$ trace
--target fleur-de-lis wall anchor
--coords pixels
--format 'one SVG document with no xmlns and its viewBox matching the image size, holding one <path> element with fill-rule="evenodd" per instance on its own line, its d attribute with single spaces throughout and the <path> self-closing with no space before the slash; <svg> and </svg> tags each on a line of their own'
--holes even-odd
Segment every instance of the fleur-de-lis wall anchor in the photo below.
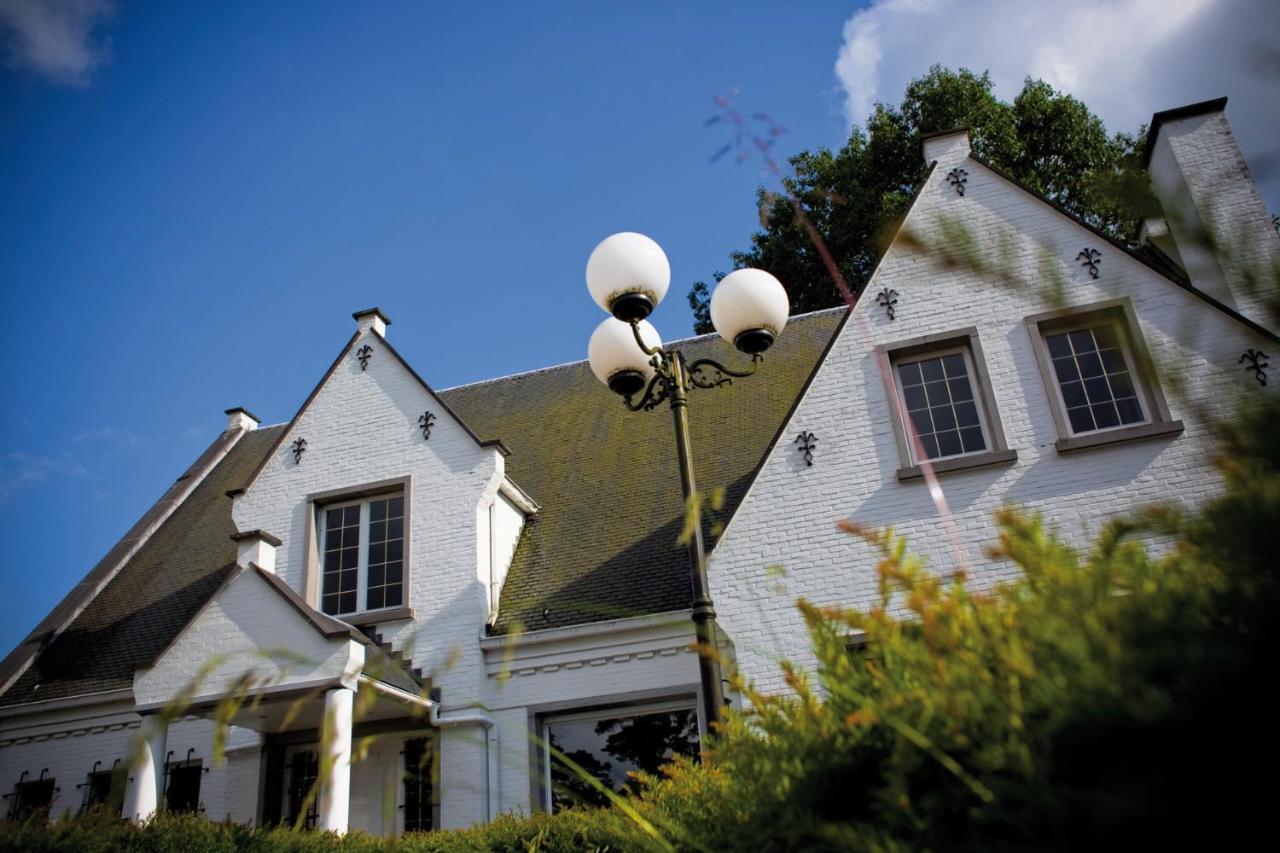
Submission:
<svg viewBox="0 0 1280 853">
<path fill-rule="evenodd" d="M 798 450 L 803 456 L 806 466 L 812 467 L 813 461 L 813 455 L 818 440 L 815 434 L 809 431 L 802 431 L 796 438 L 794 443 L 799 445 Z"/>
<path fill-rule="evenodd" d="M 965 186 L 967 182 L 967 171 L 962 168 L 954 168 L 947 174 L 947 180 L 955 189 L 958 195 L 962 197 L 965 195 Z"/>
<path fill-rule="evenodd" d="M 307 448 L 307 443 L 305 439 L 300 437 L 295 440 L 291 446 L 291 452 L 293 453 L 295 464 L 300 464 L 300 461 Z"/>
<path fill-rule="evenodd" d="M 357 351 L 357 357 L 360 363 L 363 372 L 366 368 L 373 354 L 373 350 L 370 345 L 366 344 Z"/>
<path fill-rule="evenodd" d="M 1075 258 L 1082 261 L 1081 266 L 1088 269 L 1091 278 L 1096 279 L 1099 277 L 1099 266 L 1101 258 L 1101 254 L 1097 249 L 1091 248 L 1084 248 Z"/>
<path fill-rule="evenodd" d="M 432 427 L 436 419 L 435 415 L 429 411 L 424 411 L 417 422 L 422 432 L 424 440 L 429 440 Z"/>
<path fill-rule="evenodd" d="M 895 307 L 897 302 L 898 293 L 895 289 L 891 289 L 886 287 L 877 295 L 877 303 L 885 308 L 889 320 L 894 320 L 896 315 L 896 311 Z"/>
<path fill-rule="evenodd" d="M 1246 367 L 1246 372 L 1254 372 L 1259 385 L 1266 386 L 1267 382 L 1267 376 L 1266 369 L 1269 367 L 1268 356 L 1263 352 L 1250 348 L 1240 356 L 1238 363 L 1245 363 L 1247 360 L 1249 363 Z"/>
</svg>

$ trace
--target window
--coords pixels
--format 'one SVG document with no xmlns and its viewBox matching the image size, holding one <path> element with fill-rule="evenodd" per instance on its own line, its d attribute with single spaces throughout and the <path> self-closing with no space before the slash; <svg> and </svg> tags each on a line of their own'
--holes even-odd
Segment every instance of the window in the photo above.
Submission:
<svg viewBox="0 0 1280 853">
<path fill-rule="evenodd" d="M 629 774 L 638 770 L 655 773 L 677 753 L 695 758 L 699 753 L 699 733 L 697 712 L 691 703 L 678 702 L 640 707 L 634 706 L 554 716 L 544 720 L 543 736 L 552 749 L 563 755 L 608 788 L 619 793 L 635 785 Z M 576 771 L 551 753 L 544 756 L 547 775 L 545 782 L 552 811 L 576 804 L 608 805 L 607 799 Z"/>
<path fill-rule="evenodd" d="M 404 832 L 417 831 L 427 831 L 433 829 L 433 793 L 432 778 L 434 753 L 431 740 L 427 738 L 412 738 L 404 741 L 403 759 L 403 828 Z"/>
<path fill-rule="evenodd" d="M 1172 420 L 1155 378 L 1130 302 L 1124 298 L 1081 309 L 1071 309 L 1028 318 L 1033 344 L 1059 434 L 1058 451 L 1067 451 L 1136 438 L 1174 434 L 1182 430 L 1182 423 Z"/>
<path fill-rule="evenodd" d="M 201 759 L 189 759 L 168 764 L 164 801 L 166 810 L 170 812 L 187 812 L 194 813 L 200 811 L 200 794 L 201 780 L 204 770 Z"/>
<path fill-rule="evenodd" d="M 320 551 L 320 608 L 325 614 L 342 615 L 402 606 L 404 602 L 404 498 L 402 492 L 323 506 L 319 511 Z"/>
<path fill-rule="evenodd" d="M 310 830 L 316 828 L 318 812 L 318 790 L 316 784 L 319 773 L 318 752 L 310 749 L 296 749 L 287 761 L 288 775 L 287 791 L 288 805 L 287 826 Z"/>
<path fill-rule="evenodd" d="M 883 368 L 890 374 L 895 398 L 890 407 L 902 465 L 897 475 L 901 481 L 923 476 L 919 465 L 927 460 L 937 472 L 1015 461 L 1017 455 L 1006 447 L 975 327 L 950 333 L 932 335 L 878 348 Z"/>
<path fill-rule="evenodd" d="M 35 814 L 48 811 L 53 803 L 54 796 L 57 791 L 54 779 L 41 777 L 35 780 L 26 780 L 26 772 L 15 786 L 13 792 L 7 795 L 9 802 L 7 816 L 10 820 L 25 821 Z"/>
<path fill-rule="evenodd" d="M 117 815 L 121 814 L 128 767 L 118 759 L 111 769 L 100 769 L 96 762 L 94 768 L 88 775 L 86 781 L 79 786 L 83 791 L 80 809 L 81 813 L 99 808 Z"/>
</svg>

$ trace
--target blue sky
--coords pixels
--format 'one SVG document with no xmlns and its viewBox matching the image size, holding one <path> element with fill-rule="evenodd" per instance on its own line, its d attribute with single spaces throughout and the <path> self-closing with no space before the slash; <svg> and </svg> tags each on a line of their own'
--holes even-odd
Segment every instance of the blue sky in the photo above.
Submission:
<svg viewBox="0 0 1280 853">
<path fill-rule="evenodd" d="M 614 230 L 640 230 L 661 242 L 672 261 L 673 291 L 652 319 L 667 339 L 687 335 L 693 321 L 683 297 L 691 282 L 722 268 L 755 228 L 759 164 L 709 163 L 726 131 L 705 125 L 716 96 L 737 87 L 742 108 L 767 111 L 789 129 L 779 153 L 843 142 L 850 110 L 875 97 L 897 101 L 903 83 L 936 60 L 992 70 L 1009 98 L 1041 53 L 1011 63 L 996 31 L 969 40 L 973 54 L 955 54 L 956 10 L 926 22 L 895 19 L 895 4 L 835 2 L 464 4 L 163 3 L 48 0 L 0 0 L 0 304 L 10 330 L 0 426 L 0 533 L 10 546 L 0 573 L 0 644 L 7 652 L 222 430 L 225 407 L 244 405 L 270 423 L 288 421 L 353 329 L 352 310 L 380 305 L 394 320 L 388 337 L 427 380 L 438 388 L 582 358 L 600 314 L 586 293 L 581 272 L 593 244 Z M 1113 129 L 1133 129 L 1154 110 L 1221 94 L 1229 82 L 1212 76 L 1167 90 L 1137 89 L 1102 113 Z M 1187 12 L 1172 33 L 1156 33 L 1155 56 L 1204 23 L 1200 0 L 1178 0 Z M 1084 98 L 1104 91 L 1094 77 L 1050 62 L 1041 71 Z M 1246 151 L 1271 130 L 1259 108 L 1241 113 Z M 1043 48 L 1064 48 L 1052 4 L 1043 5 Z M 68 6 L 83 17 L 44 14 Z"/>
</svg>

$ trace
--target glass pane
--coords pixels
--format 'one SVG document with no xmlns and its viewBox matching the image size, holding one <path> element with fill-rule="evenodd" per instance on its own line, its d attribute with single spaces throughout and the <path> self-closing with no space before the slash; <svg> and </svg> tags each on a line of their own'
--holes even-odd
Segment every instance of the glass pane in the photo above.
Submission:
<svg viewBox="0 0 1280 853">
<path fill-rule="evenodd" d="M 1079 371 L 1073 358 L 1066 358 L 1054 360 L 1054 369 L 1059 382 L 1067 382 L 1079 380 Z"/>
<path fill-rule="evenodd" d="M 384 606 L 391 607 L 400 606 L 402 603 L 402 587 L 397 585 L 387 587 L 386 598 Z"/>
<path fill-rule="evenodd" d="M 1091 406 L 1091 411 L 1099 429 L 1109 428 L 1119 425 L 1119 418 L 1114 404 L 1110 403 Z"/>
<path fill-rule="evenodd" d="M 1093 337 L 1090 330 L 1082 330 L 1069 333 L 1069 337 L 1074 351 L 1077 355 L 1079 354 L 1092 352 L 1096 350 Z"/>
<path fill-rule="evenodd" d="M 1128 373 L 1112 374 L 1109 378 L 1112 392 L 1116 397 L 1130 397 L 1135 395 L 1134 389 Z"/>
<path fill-rule="evenodd" d="M 899 365 L 899 373 L 903 386 L 917 385 L 922 382 L 919 365 L 915 363 L 906 363 Z"/>
<path fill-rule="evenodd" d="M 936 431 L 941 431 L 955 428 L 956 424 L 956 419 L 953 410 L 949 407 L 931 408 L 931 413 Z"/>
<path fill-rule="evenodd" d="M 919 362 L 923 378 L 927 382 L 940 380 L 944 378 L 944 373 L 942 367 L 941 359 L 931 359 Z"/>
<path fill-rule="evenodd" d="M 358 552 L 356 548 L 347 548 L 342 551 L 341 569 L 353 569 L 357 567 L 358 563 Z"/>
<path fill-rule="evenodd" d="M 1126 424 L 1141 422 L 1143 419 L 1141 408 L 1137 399 L 1133 397 L 1118 399 L 1116 403 L 1121 423 Z"/>
<path fill-rule="evenodd" d="M 384 607 L 384 603 L 385 587 L 380 586 L 376 588 L 370 588 L 368 592 L 366 606 L 367 609 L 378 609 Z"/>
<path fill-rule="evenodd" d="M 931 419 L 927 408 L 919 411 L 911 413 L 910 418 L 915 429 L 918 434 L 922 435 L 933 432 Z"/>
<path fill-rule="evenodd" d="M 918 385 L 904 388 L 904 401 L 906 406 L 909 411 L 914 411 L 925 408 L 927 404 L 925 392 L 922 386 Z"/>
<path fill-rule="evenodd" d="M 1069 357 L 1072 353 L 1069 341 L 1065 334 L 1046 336 L 1046 342 L 1051 358 L 1056 359 L 1064 357 Z"/>
<path fill-rule="evenodd" d="M 1126 371 L 1127 369 L 1123 355 L 1120 350 L 1116 349 L 1101 350 L 1099 354 L 1106 372 L 1111 373 Z"/>
<path fill-rule="evenodd" d="M 387 523 L 387 539 L 400 539 L 403 535 L 403 518 L 390 519 Z"/>
<path fill-rule="evenodd" d="M 1096 404 L 1108 402 L 1111 398 L 1111 394 L 1109 386 L 1105 377 L 1098 377 L 1086 380 L 1083 384 L 1090 403 Z"/>
<path fill-rule="evenodd" d="M 370 518 L 371 522 L 377 522 L 382 520 L 386 517 L 387 501 L 374 501 L 370 503 Z"/>
<path fill-rule="evenodd" d="M 928 401 L 930 406 L 938 406 L 948 404 L 950 399 L 945 381 L 938 381 L 936 382 L 929 382 L 924 385 Z"/>
<path fill-rule="evenodd" d="M 955 379 L 952 379 L 949 384 L 952 400 L 957 402 L 972 399 L 972 390 L 967 376 Z"/>
<path fill-rule="evenodd" d="M 939 455 L 943 457 L 963 453 L 963 449 L 958 430 L 950 430 L 938 433 L 937 437 L 939 450 Z"/>
<path fill-rule="evenodd" d="M 972 427 L 980 425 L 975 404 L 973 402 L 959 403 L 955 409 L 957 422 L 960 427 Z"/>
<path fill-rule="evenodd" d="M 390 561 L 398 561 L 402 559 L 403 555 L 403 540 L 395 540 L 387 543 L 387 559 Z"/>
<path fill-rule="evenodd" d="M 357 505 L 348 507 L 345 510 L 344 526 L 353 527 L 359 525 L 360 507 Z"/>
<path fill-rule="evenodd" d="M 555 722 L 546 725 L 546 736 L 552 748 L 566 756 L 602 785 L 619 793 L 635 787 L 635 781 L 628 775 L 637 770 L 659 775 L 661 766 L 677 753 L 695 758 L 698 754 L 698 717 L 692 708 L 621 717 Z M 555 810 L 578 804 L 608 805 L 608 801 L 596 787 L 554 757 L 554 752 L 551 761 L 552 803 Z"/>
<path fill-rule="evenodd" d="M 1089 408 L 1087 406 L 1068 410 L 1068 416 L 1073 432 L 1079 432 L 1092 431 L 1095 427 Z"/>
<path fill-rule="evenodd" d="M 1082 382 L 1076 381 L 1062 384 L 1061 388 L 1065 404 L 1069 408 L 1073 408 L 1087 404 L 1087 400 Z"/>
<path fill-rule="evenodd" d="M 946 376 L 950 378 L 962 377 L 967 376 L 967 371 L 963 356 L 959 354 L 954 354 L 943 357 L 943 364 Z"/>
<path fill-rule="evenodd" d="M 403 504 L 404 500 L 403 497 L 394 497 L 389 500 L 388 505 L 388 515 L 391 517 L 403 517 Z"/>
<path fill-rule="evenodd" d="M 935 436 L 931 435 L 924 435 L 920 437 L 924 448 L 926 458 L 932 459 L 938 458 L 939 454 L 938 442 Z"/>
<path fill-rule="evenodd" d="M 1079 366 L 1081 376 L 1085 378 L 1100 376 L 1104 373 L 1101 360 L 1097 354 L 1091 353 L 1088 353 L 1077 356 L 1077 362 Z"/>
<path fill-rule="evenodd" d="M 1118 346 L 1118 342 L 1114 327 L 1106 325 L 1096 327 L 1092 330 L 1099 349 L 1114 348 Z"/>
<path fill-rule="evenodd" d="M 986 449 L 985 441 L 980 428 L 976 427 L 971 427 L 960 430 L 960 432 L 965 453 L 969 453 L 984 450 Z"/>
<path fill-rule="evenodd" d="M 340 609 L 335 612 L 342 613 L 350 613 L 356 611 L 357 607 L 357 601 L 356 592 L 354 591 L 344 593 L 339 597 L 340 605 Z"/>
</svg>

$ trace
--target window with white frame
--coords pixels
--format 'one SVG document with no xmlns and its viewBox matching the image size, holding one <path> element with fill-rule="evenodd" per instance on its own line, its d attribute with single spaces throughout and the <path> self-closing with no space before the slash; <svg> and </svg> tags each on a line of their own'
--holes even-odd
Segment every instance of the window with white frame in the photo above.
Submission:
<svg viewBox="0 0 1280 853">
<path fill-rule="evenodd" d="M 339 616 L 402 606 L 404 602 L 404 502 L 403 491 L 324 505 L 319 510 L 320 606 L 324 613 Z"/>
<path fill-rule="evenodd" d="M 899 481 L 923 477 L 921 465 L 927 462 L 936 473 L 1017 461 L 1017 454 L 1006 445 L 976 326 L 930 335 L 876 347 L 882 370 L 890 380 L 888 388 L 894 398 L 889 407 L 902 465 L 897 474 Z"/>
<path fill-rule="evenodd" d="M 675 754 L 697 757 L 699 753 L 698 717 L 693 699 L 558 714 L 544 718 L 542 726 L 546 798 L 546 805 L 553 811 L 579 804 L 608 805 L 607 799 L 583 774 L 588 774 L 603 786 L 620 793 L 635 785 L 632 772 L 641 771 L 656 774 Z M 560 755 L 574 763 L 577 769 L 562 760 Z"/>
<path fill-rule="evenodd" d="M 1069 451 L 1138 438 L 1173 435 L 1183 431 L 1182 423 L 1171 418 L 1137 322 L 1131 301 L 1125 298 L 1052 312 L 1026 318 L 1059 438 L 1056 446 L 1059 451 Z"/>
</svg>

